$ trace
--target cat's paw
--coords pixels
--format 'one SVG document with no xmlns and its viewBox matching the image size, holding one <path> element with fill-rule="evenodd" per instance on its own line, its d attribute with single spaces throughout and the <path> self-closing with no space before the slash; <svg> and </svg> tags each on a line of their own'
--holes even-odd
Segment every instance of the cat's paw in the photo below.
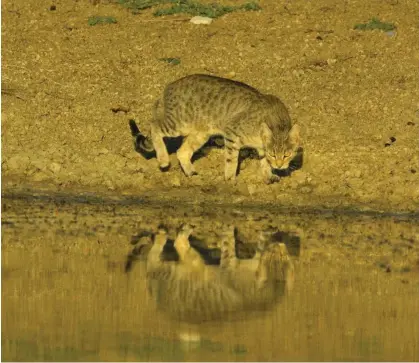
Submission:
<svg viewBox="0 0 419 363">
<path fill-rule="evenodd" d="M 281 178 L 279 176 L 275 175 L 271 174 L 273 175 L 268 176 L 265 180 L 265 183 L 268 185 L 272 184 L 276 182 L 279 182 Z"/>
<path fill-rule="evenodd" d="M 194 226 L 190 224 L 186 223 L 183 223 L 179 229 L 179 233 L 183 233 L 182 234 L 189 237 L 192 233 L 194 229 Z"/>
<path fill-rule="evenodd" d="M 187 177 L 191 177 L 194 176 L 199 175 L 198 172 L 193 169 L 187 172 L 185 172 L 185 174 Z"/>
<path fill-rule="evenodd" d="M 180 164 L 182 169 L 184 173 L 187 177 L 191 177 L 198 174 L 192 164 L 188 165 Z"/>
<path fill-rule="evenodd" d="M 157 227 L 158 231 L 158 234 L 167 234 L 168 230 L 167 226 L 163 225 L 164 224 L 159 224 L 158 229 Z"/>
<path fill-rule="evenodd" d="M 162 172 L 167 172 L 170 168 L 170 163 L 161 163 L 160 165 L 159 163 L 159 167 Z"/>
</svg>

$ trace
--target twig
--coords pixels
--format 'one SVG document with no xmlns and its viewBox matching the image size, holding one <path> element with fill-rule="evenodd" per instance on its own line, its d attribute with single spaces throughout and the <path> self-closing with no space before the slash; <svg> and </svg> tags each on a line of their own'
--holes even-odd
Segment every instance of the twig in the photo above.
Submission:
<svg viewBox="0 0 419 363">
<path fill-rule="evenodd" d="M 320 30 L 312 29 L 308 29 L 304 32 L 307 33 L 309 33 L 314 32 L 326 34 L 334 33 L 334 31 L 332 30 Z"/>
<path fill-rule="evenodd" d="M 15 95 L 15 90 L 13 89 L 3 89 L 2 87 L 1 92 L 1 94 L 12 96 L 13 96 L 21 100 L 26 101 L 26 99 L 16 94 Z"/>
</svg>

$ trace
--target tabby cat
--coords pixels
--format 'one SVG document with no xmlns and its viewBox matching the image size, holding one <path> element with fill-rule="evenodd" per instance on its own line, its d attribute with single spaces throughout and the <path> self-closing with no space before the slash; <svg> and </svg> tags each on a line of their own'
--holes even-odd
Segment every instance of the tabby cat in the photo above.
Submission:
<svg viewBox="0 0 419 363">
<path fill-rule="evenodd" d="M 225 180 L 234 180 L 237 175 L 239 152 L 244 147 L 256 149 L 259 155 L 262 174 L 268 184 L 280 179 L 271 169 L 287 169 L 291 160 L 296 156 L 300 143 L 299 126 L 292 123 L 286 107 L 277 96 L 262 93 L 243 83 L 223 78 L 207 75 L 197 74 L 187 76 L 167 85 L 161 97 L 155 102 L 149 135 L 143 136 L 138 133 L 140 146 L 146 153 L 154 150 L 161 170 L 167 170 L 170 165 L 169 157 L 163 137 L 184 137 L 183 142 L 177 153 L 177 157 L 184 172 L 188 177 L 197 174 L 191 161 L 193 154 L 203 146 L 211 136 L 220 135 L 224 137 L 225 145 Z M 130 120 L 131 130 L 134 124 Z"/>
<path fill-rule="evenodd" d="M 194 229 L 189 225 L 185 224 L 180 229 L 174 242 L 174 246 L 179 256 L 179 260 L 167 262 L 162 259 L 163 249 L 168 239 L 166 230 L 161 228 L 154 238 L 154 243 L 147 257 L 147 282 L 150 294 L 156 302 L 157 306 L 178 321 L 193 323 L 231 317 L 231 313 L 238 313 L 248 310 L 264 310 L 273 305 L 292 287 L 294 268 L 286 247 L 284 243 L 272 243 L 265 248 L 263 241 L 260 245 L 260 249 L 252 259 L 243 260 L 236 257 L 235 242 L 235 226 L 226 226 L 221 242 L 221 261 L 219 266 L 207 265 L 199 252 L 190 246 L 189 238 Z"/>
</svg>

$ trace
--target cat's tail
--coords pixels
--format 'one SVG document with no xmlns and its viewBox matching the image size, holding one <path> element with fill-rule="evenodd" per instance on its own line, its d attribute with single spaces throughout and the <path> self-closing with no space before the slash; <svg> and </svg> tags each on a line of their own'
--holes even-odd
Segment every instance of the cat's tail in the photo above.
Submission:
<svg viewBox="0 0 419 363">
<path fill-rule="evenodd" d="M 154 148 L 152 143 L 150 139 L 141 133 L 136 123 L 132 118 L 130 121 L 129 119 L 129 124 L 134 143 L 134 147 L 136 151 L 141 152 L 149 153 L 154 152 Z"/>
</svg>

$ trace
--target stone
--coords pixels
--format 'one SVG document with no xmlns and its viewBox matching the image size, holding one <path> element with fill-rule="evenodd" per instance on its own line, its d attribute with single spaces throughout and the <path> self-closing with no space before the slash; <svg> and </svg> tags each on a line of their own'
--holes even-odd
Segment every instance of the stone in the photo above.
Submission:
<svg viewBox="0 0 419 363">
<path fill-rule="evenodd" d="M 171 186 L 176 187 L 180 187 L 181 185 L 181 181 L 179 176 L 175 175 L 170 179 L 170 182 Z"/>
<path fill-rule="evenodd" d="M 312 192 L 314 190 L 309 186 L 303 186 L 300 190 L 300 192 L 304 194 L 308 194 Z"/>
<path fill-rule="evenodd" d="M 196 17 L 192 17 L 190 20 L 191 23 L 199 25 L 203 24 L 208 25 L 212 23 L 213 19 L 208 17 L 198 16 L 194 16 Z"/>
<path fill-rule="evenodd" d="M 51 172 L 55 174 L 59 172 L 61 169 L 61 165 L 55 162 L 54 162 L 50 164 L 48 168 Z"/>
<path fill-rule="evenodd" d="M 42 171 L 38 171 L 32 175 L 32 180 L 36 182 L 39 182 L 44 181 L 48 179 L 48 175 L 47 175 Z"/>
<path fill-rule="evenodd" d="M 309 175 L 308 173 L 300 170 L 296 170 L 292 175 L 292 179 L 296 181 L 299 185 L 300 184 L 306 183 L 307 179 L 308 179 Z"/>
<path fill-rule="evenodd" d="M 115 190 L 115 187 L 112 181 L 108 179 L 106 181 L 105 179 L 104 185 L 110 190 Z"/>
<path fill-rule="evenodd" d="M 7 166 L 9 170 L 25 170 L 30 162 L 30 158 L 28 156 L 24 155 L 17 155 L 13 156 L 7 160 Z"/>
<path fill-rule="evenodd" d="M 97 151 L 96 155 L 98 156 L 101 155 L 105 155 L 109 153 L 109 150 L 105 148 L 101 148 L 101 149 Z"/>
</svg>

